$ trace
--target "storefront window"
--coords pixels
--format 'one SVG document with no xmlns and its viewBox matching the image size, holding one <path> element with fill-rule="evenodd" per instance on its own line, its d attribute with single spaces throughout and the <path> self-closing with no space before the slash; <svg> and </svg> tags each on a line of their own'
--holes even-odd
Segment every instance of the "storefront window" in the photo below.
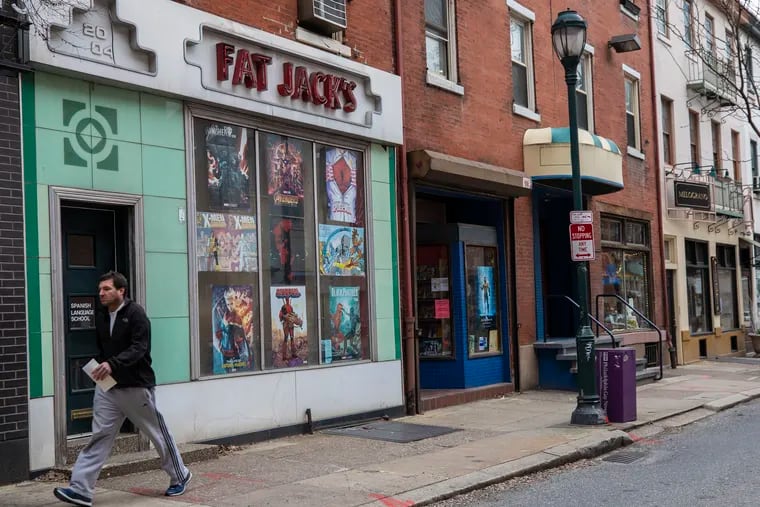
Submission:
<svg viewBox="0 0 760 507">
<path fill-rule="evenodd" d="M 721 329 L 737 329 L 739 325 L 736 270 L 736 252 L 735 247 L 724 245 L 717 245 L 716 249 L 718 268 L 718 272 L 720 295 L 720 303 Z"/>
<path fill-rule="evenodd" d="M 740 255 L 741 277 L 742 303 L 743 303 L 742 312 L 742 321 L 743 325 L 748 326 L 752 325 L 751 308 L 752 293 L 751 272 L 751 263 L 750 248 L 740 248 Z"/>
<path fill-rule="evenodd" d="M 451 330 L 451 321 L 448 247 L 444 245 L 418 245 L 416 253 L 417 273 L 417 309 L 418 321 L 419 353 L 421 357 L 451 357 L 453 353 Z"/>
<path fill-rule="evenodd" d="M 369 357 L 369 302 L 366 270 L 363 153 L 319 144 L 311 141 L 203 119 L 194 119 L 196 196 L 195 239 L 197 256 L 200 353 L 201 376 L 254 371 L 261 368 L 294 367 Z"/>
<path fill-rule="evenodd" d="M 470 356 L 475 356 L 481 354 L 501 353 L 499 297 L 497 255 L 497 247 L 466 245 L 466 305 L 468 329 L 468 351 Z"/>
<path fill-rule="evenodd" d="M 602 235 L 603 247 L 601 257 L 604 269 L 602 277 L 603 294 L 615 294 L 628 303 L 629 307 L 616 298 L 604 298 L 604 325 L 613 330 L 637 329 L 647 327 L 647 323 L 640 318 L 630 307 L 649 317 L 650 313 L 649 292 L 650 283 L 649 266 L 649 244 L 648 227 L 647 223 L 606 217 L 602 221 Z M 624 237 L 621 231 L 625 231 Z"/>
<path fill-rule="evenodd" d="M 695 333 L 712 332 L 712 317 L 709 278 L 709 267 L 707 243 L 685 240 L 687 287 L 687 301 L 690 332 Z"/>
</svg>

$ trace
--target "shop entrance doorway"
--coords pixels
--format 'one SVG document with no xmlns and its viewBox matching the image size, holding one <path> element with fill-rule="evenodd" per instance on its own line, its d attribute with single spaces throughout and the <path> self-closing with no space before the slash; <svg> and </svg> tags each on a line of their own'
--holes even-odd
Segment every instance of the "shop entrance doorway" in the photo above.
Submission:
<svg viewBox="0 0 760 507">
<path fill-rule="evenodd" d="M 505 219 L 507 214 L 504 200 L 435 190 L 423 191 L 417 190 L 415 204 L 415 295 L 420 388 L 423 410 L 512 391 L 508 309 L 512 294 L 508 291 L 507 276 Z"/>
<path fill-rule="evenodd" d="M 534 189 L 535 203 L 538 215 L 541 268 L 541 290 L 543 295 L 544 313 L 544 332 L 546 339 L 557 339 L 575 337 L 578 325 L 578 313 L 564 295 L 576 300 L 576 268 L 570 257 L 569 214 L 573 207 L 570 192 L 542 187 Z"/>
<path fill-rule="evenodd" d="M 127 252 L 127 210 L 122 207 L 89 207 L 76 203 L 63 203 L 61 207 L 61 225 L 64 333 L 66 385 L 66 423 L 67 435 L 76 435 L 91 431 L 94 384 L 82 370 L 83 366 L 98 354 L 94 324 L 95 314 L 103 310 L 99 302 L 97 290 L 98 279 L 104 273 L 114 269 L 123 273 L 129 278 Z"/>
</svg>

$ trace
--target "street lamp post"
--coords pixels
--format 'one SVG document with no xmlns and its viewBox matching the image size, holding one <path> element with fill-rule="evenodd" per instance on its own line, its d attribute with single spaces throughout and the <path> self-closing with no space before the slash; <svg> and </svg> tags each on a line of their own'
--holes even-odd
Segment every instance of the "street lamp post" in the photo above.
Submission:
<svg viewBox="0 0 760 507">
<path fill-rule="evenodd" d="M 584 210 L 580 172 L 578 132 L 576 102 L 576 87 L 578 80 L 577 70 L 586 42 L 586 21 L 576 12 L 569 9 L 560 13 L 552 26 L 551 31 L 554 49 L 564 68 L 568 94 L 568 102 L 572 183 L 574 210 L 579 211 Z M 587 261 L 578 261 L 576 265 L 577 299 L 580 307 L 579 326 L 576 335 L 577 367 L 577 381 L 579 393 L 576 407 L 572 414 L 571 423 L 587 425 L 604 424 L 606 420 L 605 414 L 601 407 L 600 398 L 598 394 L 595 371 L 595 338 L 590 326 L 588 315 L 588 286 L 587 281 L 588 265 Z"/>
</svg>

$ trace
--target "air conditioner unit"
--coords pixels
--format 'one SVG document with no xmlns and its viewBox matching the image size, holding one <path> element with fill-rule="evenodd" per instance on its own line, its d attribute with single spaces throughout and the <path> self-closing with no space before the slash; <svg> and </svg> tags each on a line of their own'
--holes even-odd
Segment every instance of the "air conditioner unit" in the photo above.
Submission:
<svg viewBox="0 0 760 507">
<path fill-rule="evenodd" d="M 330 34 L 341 31 L 347 27 L 346 4 L 347 0 L 299 0 L 299 24 L 305 27 L 321 33 Z"/>
<path fill-rule="evenodd" d="M 752 176 L 752 188 L 754 193 L 760 193 L 760 176 Z"/>
</svg>

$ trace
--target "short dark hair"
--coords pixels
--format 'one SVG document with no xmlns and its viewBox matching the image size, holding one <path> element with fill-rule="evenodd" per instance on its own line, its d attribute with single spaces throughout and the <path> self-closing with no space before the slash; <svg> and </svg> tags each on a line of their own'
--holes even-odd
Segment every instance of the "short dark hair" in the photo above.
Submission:
<svg viewBox="0 0 760 507">
<path fill-rule="evenodd" d="M 112 281 L 115 288 L 118 289 L 127 289 L 128 283 L 126 277 L 122 274 L 116 271 L 109 271 L 101 276 L 99 279 L 99 283 L 106 281 Z"/>
</svg>

